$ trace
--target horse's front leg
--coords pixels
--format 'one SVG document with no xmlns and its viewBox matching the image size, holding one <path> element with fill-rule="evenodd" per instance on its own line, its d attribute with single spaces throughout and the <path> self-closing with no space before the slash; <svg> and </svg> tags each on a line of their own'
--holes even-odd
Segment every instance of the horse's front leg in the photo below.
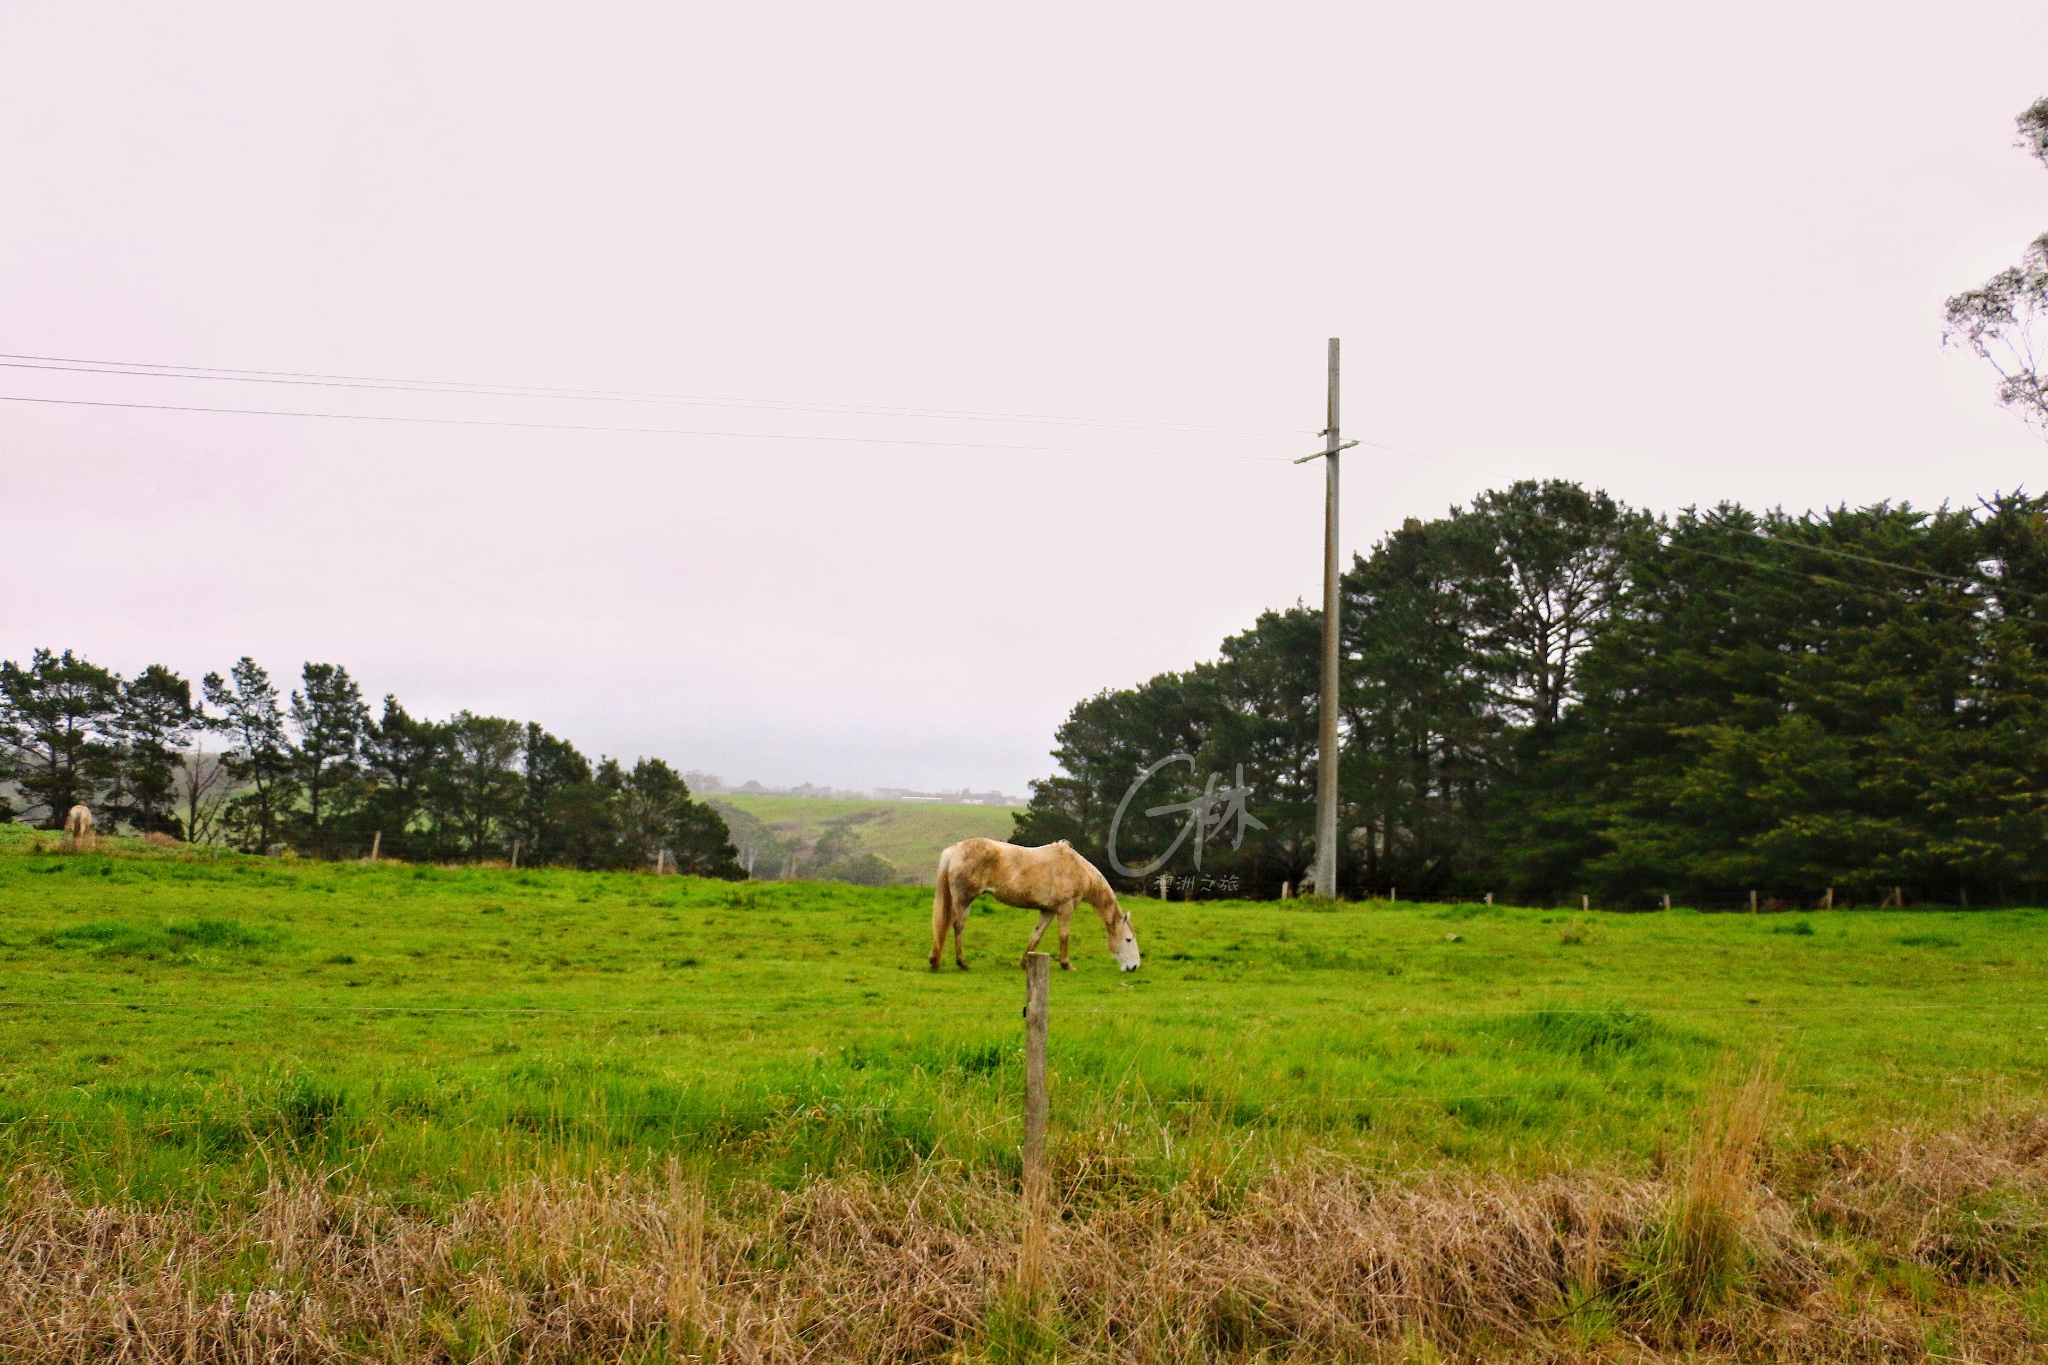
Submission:
<svg viewBox="0 0 2048 1365">
<path fill-rule="evenodd" d="M 1027 965 L 1029 955 L 1038 949 L 1038 945 L 1055 916 L 1055 912 L 1051 910 L 1043 910 L 1038 922 L 1028 940 L 1023 958 L 1019 960 L 1021 965 Z"/>
<path fill-rule="evenodd" d="M 1069 957 L 1069 941 L 1073 906 L 1069 904 L 1062 907 L 1058 916 L 1059 961 L 1062 971 L 1072 971 Z"/>
</svg>

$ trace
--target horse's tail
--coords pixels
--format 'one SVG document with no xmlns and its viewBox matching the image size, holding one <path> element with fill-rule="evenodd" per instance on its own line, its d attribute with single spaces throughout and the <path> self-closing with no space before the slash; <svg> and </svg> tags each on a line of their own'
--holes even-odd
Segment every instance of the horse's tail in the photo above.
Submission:
<svg viewBox="0 0 2048 1365">
<path fill-rule="evenodd" d="M 945 935 L 954 920 L 954 898 L 952 886 L 954 850 L 950 847 L 941 854 L 936 879 L 932 922 L 934 939 L 931 960 L 936 965 L 941 952 Z"/>
</svg>

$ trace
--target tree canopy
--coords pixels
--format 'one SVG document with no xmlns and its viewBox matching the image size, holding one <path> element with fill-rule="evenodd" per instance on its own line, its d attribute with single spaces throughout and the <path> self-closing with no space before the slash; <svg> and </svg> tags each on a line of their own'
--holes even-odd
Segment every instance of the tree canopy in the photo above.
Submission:
<svg viewBox="0 0 2048 1365">
<path fill-rule="evenodd" d="M 2048 872 L 2048 500 L 2008 494 L 1963 511 L 1887 504 L 1798 516 L 1726 505 L 1658 519 L 1566 482 L 1523 482 L 1387 535 L 1344 574 L 1340 884 L 1346 894 L 1478 894 L 1645 905 L 1666 894 L 1701 902 L 1759 894 L 1789 902 L 1904 894 L 1946 900 L 2030 897 Z M 1059 773 L 1036 782 L 1017 834 L 1027 844 L 1065 837 L 1109 873 L 1108 824 L 1136 776 L 1170 753 L 1193 755 L 1149 780 L 1120 828 L 1121 861 L 1164 848 L 1182 814 L 1148 819 L 1144 810 L 1200 799 L 1210 774 L 1243 773 L 1261 829 L 1205 847 L 1201 877 L 1271 896 L 1313 863 L 1320 612 L 1299 606 L 1269 613 L 1223 644 L 1215 660 L 1081 701 L 1056 733 Z"/>
<path fill-rule="evenodd" d="M 2048 337 L 2043 330 L 2048 324 L 2048 233 L 2028 244 L 2019 262 L 2001 271 L 1981 286 L 1952 296 L 1945 302 L 1944 344 L 1967 348 L 1991 366 L 1998 377 L 1997 399 L 2048 435 Z M 2048 97 L 2038 100 L 2016 118 L 2017 145 L 2048 167 Z"/>
<path fill-rule="evenodd" d="M 444 721 L 419 720 L 390 695 L 375 718 L 345 667 L 306 662 L 297 687 L 284 694 L 263 667 L 246 656 L 225 673 L 206 674 L 196 703 L 190 682 L 158 664 L 127 680 L 70 652 L 37 650 L 26 666 L 0 661 L 0 784 L 11 816 L 59 829 L 72 805 L 86 804 L 105 827 L 170 834 L 262 852 L 288 848 L 315 857 L 361 856 L 374 845 L 392 856 L 428 859 L 503 859 L 594 868 L 664 867 L 711 877 L 745 876 L 720 813 L 693 798 L 684 779 L 659 758 L 592 763 L 571 745 L 535 724 L 461 711 Z"/>
</svg>

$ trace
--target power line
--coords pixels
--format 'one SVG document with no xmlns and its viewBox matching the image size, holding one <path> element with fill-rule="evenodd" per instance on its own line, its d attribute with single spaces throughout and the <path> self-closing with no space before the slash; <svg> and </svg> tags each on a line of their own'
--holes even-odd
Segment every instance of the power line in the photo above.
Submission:
<svg viewBox="0 0 2048 1365">
<path fill-rule="evenodd" d="M 1760 540 L 1878 567 L 1882 567 L 1966 586 L 1984 585 L 1993 582 L 1983 576 L 1967 577 L 1947 574 L 1913 565 L 1872 557 L 1788 537 L 1768 534 L 1752 528 L 1723 525 L 1721 529 L 1750 536 Z M 1492 478 L 1512 481 L 1512 476 L 1487 468 L 1374 441 L 1360 441 L 1364 446 L 1485 475 Z"/>
<path fill-rule="evenodd" d="M 940 420 L 1021 422 L 1108 428 L 1290 437 L 1308 433 L 1295 429 L 1151 422 L 1122 419 L 1093 419 L 1049 415 L 788 400 L 756 400 L 647 392 L 388 378 L 357 375 L 173 365 L 0 352 L 0 368 L 185 380 L 331 387 L 474 396 L 714 407 Z"/>
<path fill-rule="evenodd" d="M 1673 544 L 1674 549 L 1762 571 L 1833 586 L 1877 600 L 1896 601 L 1893 591 L 1869 584 L 1862 584 L 1744 556 L 1723 554 L 1694 545 Z M 2000 593 L 2005 603 L 2048 601 L 2048 594 L 2008 591 Z M 1969 580 L 1929 572 L 1929 576 L 1967 588 L 1987 586 L 1986 580 Z M 1908 567 L 1879 561 L 1869 561 L 1885 567 L 1904 569 Z M 1760 537 L 1768 542 L 1774 538 Z"/>
<path fill-rule="evenodd" d="M 942 420 L 1026 422 L 1098 428 L 1224 434 L 1290 436 L 1304 433 L 1294 429 L 1216 426 L 954 410 L 770 400 L 748 400 L 629 391 L 596 390 L 217 367 L 185 366 L 0 352 L 0 368 L 206 381 L 304 385 L 465 396 L 577 400 Z M 639 427 L 242 408 L 0 395 L 0 401 L 140 410 L 636 435 L 668 435 L 1101 455 L 1284 462 L 1287 457 L 887 438 Z M 1730 525 L 1723 529 L 1771 543 L 1965 586 L 1998 586 L 1993 579 L 1959 576 Z M 1381 442 L 1363 440 L 1355 444 L 1505 480 L 1513 477 L 1498 471 Z M 1857 586 L 1815 575 L 1818 581 Z"/>
<path fill-rule="evenodd" d="M 711 438 L 857 444 L 1147 458 L 1205 459 L 1287 463 L 1288 457 L 1025 444 L 954 441 L 924 439 L 642 427 L 622 427 L 587 424 L 305 411 L 126 402 L 0 394 L 0 401 L 44 405 L 77 406 L 104 409 L 177 412 L 498 429 L 519 429 L 604 434 L 707 437 Z"/>
<path fill-rule="evenodd" d="M 1982 576 L 1964 577 L 1942 573 L 1912 565 L 1871 557 L 1787 537 L 1768 535 L 1756 529 L 1723 525 L 1721 529 L 1751 536 L 1769 543 L 1801 549 L 1842 559 L 1913 574 L 1964 586 L 1982 586 L 1988 581 Z"/>
<path fill-rule="evenodd" d="M 1359 445 L 1402 455 L 1472 472 L 1480 473 L 1492 478 L 1513 481 L 1513 476 L 1482 467 L 1389 445 L 1385 443 L 1361 439 Z"/>
</svg>

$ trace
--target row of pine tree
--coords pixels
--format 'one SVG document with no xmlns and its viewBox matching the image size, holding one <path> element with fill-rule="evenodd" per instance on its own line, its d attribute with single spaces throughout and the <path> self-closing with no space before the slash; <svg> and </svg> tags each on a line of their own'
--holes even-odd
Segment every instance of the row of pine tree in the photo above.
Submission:
<svg viewBox="0 0 2048 1365">
<path fill-rule="evenodd" d="M 1479 896 L 1621 906 L 1680 901 L 1801 904 L 1904 900 L 1979 904 L 2037 897 L 2048 865 L 2048 499 L 2013 494 L 1934 512 L 1887 504 L 1801 515 L 1724 505 L 1655 517 L 1568 482 L 1523 482 L 1389 534 L 1344 574 L 1340 881 L 1343 895 Z M 1206 843 L 1204 875 L 1232 876 L 1265 896 L 1301 879 L 1313 861 L 1321 612 L 1302 606 L 1266 614 L 1206 663 L 1082 701 L 1057 732 L 1059 774 L 1037 782 L 1018 829 L 1022 843 L 1067 838 L 1106 868 L 1109 819 L 1139 771 L 1172 752 L 1192 754 L 1148 782 L 1140 806 L 1196 799 L 1211 772 L 1230 782 L 1241 763 L 1263 831 Z M 1127 868 L 1172 837 L 1167 821 L 1129 817 L 1118 853 Z"/>
<path fill-rule="evenodd" d="M 73 653 L 37 650 L 27 665 L 0 661 L 0 779 L 14 818 L 58 829 L 74 804 L 91 809 L 100 825 L 266 852 L 287 848 L 312 857 L 361 856 L 369 852 L 419 859 L 504 859 L 590 868 L 660 867 L 718 877 L 743 876 L 719 813 L 693 799 L 682 777 L 661 759 L 591 762 L 572 745 L 535 724 L 461 711 L 443 722 L 415 718 L 391 695 L 375 717 L 345 667 L 308 662 L 288 695 L 250 657 L 202 679 L 196 697 L 191 681 L 158 664 L 126 678 Z"/>
</svg>

